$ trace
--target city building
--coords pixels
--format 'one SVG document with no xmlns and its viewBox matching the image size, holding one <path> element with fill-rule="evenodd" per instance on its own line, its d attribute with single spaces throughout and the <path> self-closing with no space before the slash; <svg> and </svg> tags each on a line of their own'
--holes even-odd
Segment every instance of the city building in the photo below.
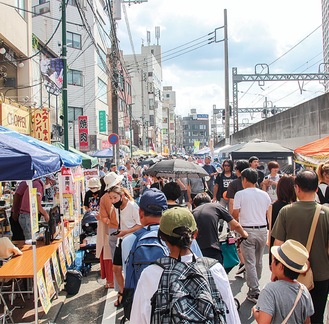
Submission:
<svg viewBox="0 0 329 324">
<path fill-rule="evenodd" d="M 128 55 L 124 55 L 124 60 L 129 74 L 130 74 L 132 86 L 132 112 L 134 139 L 134 145 L 141 147 L 145 151 L 152 149 L 157 152 L 161 152 L 162 146 L 162 122 L 163 118 L 162 113 L 162 76 L 161 47 L 159 44 L 160 30 L 156 27 L 156 33 L 157 45 L 151 45 L 151 39 L 150 32 L 147 33 L 147 45 L 142 44 L 140 54 Z"/>
<path fill-rule="evenodd" d="M 176 96 L 176 92 L 172 90 L 172 86 L 163 86 L 163 96 L 162 117 L 163 115 L 162 124 L 162 136 L 163 142 L 162 140 L 163 145 L 162 152 L 170 154 L 177 151 L 175 138 L 176 134 L 176 130 L 175 125 L 176 121 L 175 118 Z"/>
<path fill-rule="evenodd" d="M 69 0 L 66 7 L 66 15 L 67 73 L 67 82 L 69 137 L 69 145 L 88 152 L 109 147 L 108 134 L 112 132 L 114 127 L 120 138 L 126 144 L 126 136 L 125 129 L 129 124 L 128 108 L 131 101 L 131 90 L 129 78 L 123 68 L 122 53 L 119 52 L 116 39 L 113 35 L 116 17 L 113 17 L 112 12 L 104 1 L 100 0 L 95 1 Z M 33 0 L 33 33 L 42 41 L 47 44 L 52 51 L 61 57 L 63 44 L 61 23 L 62 13 L 61 6 L 63 1 L 43 1 Z M 79 134 L 81 119 L 87 126 L 88 135 L 83 146 Z M 59 115 L 63 116 L 62 109 Z"/>
<path fill-rule="evenodd" d="M 209 128 L 209 114 L 198 114 L 196 109 L 191 109 L 190 113 L 187 117 L 183 117 L 182 123 L 183 129 L 183 148 L 187 154 L 191 154 L 196 151 L 208 145 L 210 137 Z"/>
</svg>

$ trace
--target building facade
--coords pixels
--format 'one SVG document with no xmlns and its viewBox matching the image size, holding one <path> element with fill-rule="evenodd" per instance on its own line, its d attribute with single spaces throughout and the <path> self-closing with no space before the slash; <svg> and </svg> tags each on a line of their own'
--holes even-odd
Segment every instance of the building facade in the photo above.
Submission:
<svg viewBox="0 0 329 324">
<path fill-rule="evenodd" d="M 183 130 L 183 148 L 186 154 L 191 154 L 196 151 L 208 145 L 210 137 L 209 128 L 209 114 L 198 114 L 196 109 L 191 109 L 189 116 L 183 118 L 182 122 Z"/>
</svg>

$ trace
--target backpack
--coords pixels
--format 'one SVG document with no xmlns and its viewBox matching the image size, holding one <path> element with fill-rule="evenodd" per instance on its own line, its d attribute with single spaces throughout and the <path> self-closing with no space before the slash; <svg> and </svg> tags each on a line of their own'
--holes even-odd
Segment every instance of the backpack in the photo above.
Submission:
<svg viewBox="0 0 329 324">
<path fill-rule="evenodd" d="M 155 223 L 154 225 L 150 225 L 146 228 L 144 227 L 133 233 L 136 237 L 126 262 L 126 270 L 125 287 L 124 287 L 122 303 L 124 310 L 124 318 L 121 323 L 124 323 L 125 319 L 130 319 L 130 316 L 133 298 L 136 287 L 142 271 L 149 265 L 155 262 L 156 260 L 169 254 L 168 248 L 160 243 L 158 237 L 158 231 L 159 225 Z"/>
<path fill-rule="evenodd" d="M 65 289 L 68 295 L 74 295 L 78 293 L 81 285 L 82 280 L 82 276 L 83 277 L 81 272 L 77 270 L 68 270 L 66 274 L 66 277 L 65 282 L 66 280 Z"/>
<path fill-rule="evenodd" d="M 219 261 L 208 258 L 198 258 L 195 262 L 189 263 L 180 262 L 173 258 L 169 257 L 165 257 L 156 261 L 155 264 L 161 266 L 164 270 L 159 283 L 158 288 L 151 300 L 152 308 L 151 323 L 204 323 L 213 324 L 226 323 L 226 316 L 228 310 L 219 292 L 209 269 Z"/>
<path fill-rule="evenodd" d="M 329 203 L 329 186 L 327 186 L 325 191 L 325 195 L 323 195 L 323 193 L 321 189 L 320 188 L 319 186 L 317 193 L 319 200 L 320 204 L 322 204 Z"/>
</svg>

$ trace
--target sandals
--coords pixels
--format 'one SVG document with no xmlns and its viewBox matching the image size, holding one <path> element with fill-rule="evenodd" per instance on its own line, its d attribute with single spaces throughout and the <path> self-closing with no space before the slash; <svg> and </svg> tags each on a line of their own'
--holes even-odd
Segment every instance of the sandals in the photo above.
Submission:
<svg viewBox="0 0 329 324">
<path fill-rule="evenodd" d="M 114 306 L 118 308 L 122 306 L 123 293 L 119 292 L 118 291 L 117 299 L 115 303 L 114 302 Z"/>
<path fill-rule="evenodd" d="M 106 283 L 105 285 L 105 289 L 109 289 L 114 288 L 114 283 L 112 282 L 110 283 Z"/>
</svg>

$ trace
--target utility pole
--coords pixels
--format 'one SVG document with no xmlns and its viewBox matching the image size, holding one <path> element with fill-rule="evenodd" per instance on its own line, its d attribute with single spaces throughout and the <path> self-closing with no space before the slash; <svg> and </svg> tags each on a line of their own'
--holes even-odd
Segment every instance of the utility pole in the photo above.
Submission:
<svg viewBox="0 0 329 324">
<path fill-rule="evenodd" d="M 168 106 L 167 120 L 168 128 L 167 132 L 168 140 L 168 152 L 169 156 L 171 154 L 171 150 L 170 135 L 170 103 Z"/>
<path fill-rule="evenodd" d="M 111 88 L 112 90 L 111 96 L 112 120 L 112 129 L 113 133 L 119 136 L 118 113 L 118 99 L 117 90 L 119 81 L 118 60 L 117 36 L 116 33 L 116 24 L 113 16 L 112 18 L 111 31 L 112 44 L 111 42 L 111 65 L 113 73 L 112 84 Z M 113 155 L 114 161 L 116 164 L 119 159 L 119 146 L 120 140 L 118 143 L 113 146 Z"/>
<path fill-rule="evenodd" d="M 141 96 L 142 114 L 141 118 L 142 120 L 142 147 L 145 152 L 146 150 L 146 141 L 145 124 L 145 114 L 144 97 L 144 71 L 145 70 L 141 69 Z"/>
<path fill-rule="evenodd" d="M 132 104 L 130 104 L 128 105 L 129 109 L 129 114 L 130 130 L 130 157 L 132 160 L 132 147 L 133 143 L 132 132 Z"/>
<path fill-rule="evenodd" d="M 230 123 L 229 104 L 229 73 L 228 68 L 229 70 L 228 59 L 228 36 L 227 15 L 227 9 L 224 9 L 224 51 L 225 71 L 225 143 L 226 145 L 230 144 Z"/>
<path fill-rule="evenodd" d="M 68 151 L 69 150 L 68 129 L 68 109 L 67 88 L 67 57 L 66 24 L 66 0 L 62 0 L 62 49 L 63 71 L 63 85 L 62 90 L 63 112 L 63 116 L 64 138 L 64 149 Z"/>
</svg>

